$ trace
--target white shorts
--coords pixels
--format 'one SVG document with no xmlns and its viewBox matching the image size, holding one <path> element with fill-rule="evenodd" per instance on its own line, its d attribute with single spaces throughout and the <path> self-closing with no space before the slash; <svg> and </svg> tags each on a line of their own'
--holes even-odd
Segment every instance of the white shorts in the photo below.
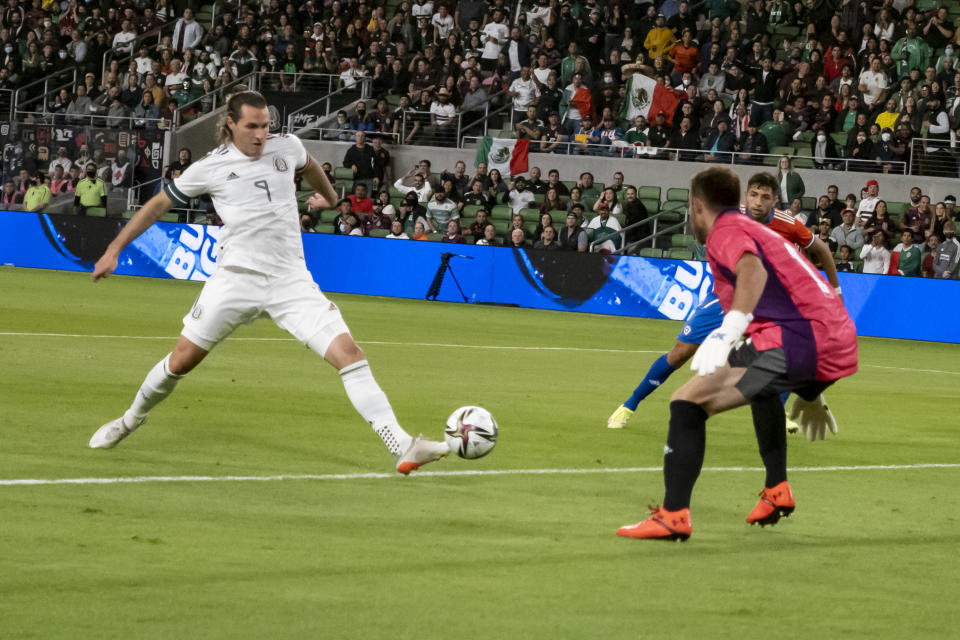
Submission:
<svg viewBox="0 0 960 640">
<path fill-rule="evenodd" d="M 223 266 L 207 281 L 189 313 L 184 318 L 182 335 L 202 349 L 209 351 L 241 325 L 248 324 L 261 317 L 270 317 L 276 324 L 323 357 L 334 338 L 349 331 L 337 306 L 324 295 L 307 270 L 277 276 Z"/>
</svg>

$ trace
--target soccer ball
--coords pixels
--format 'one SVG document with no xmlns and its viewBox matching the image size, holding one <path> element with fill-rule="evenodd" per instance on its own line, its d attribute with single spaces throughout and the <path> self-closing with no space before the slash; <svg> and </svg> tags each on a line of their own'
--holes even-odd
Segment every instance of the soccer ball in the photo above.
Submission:
<svg viewBox="0 0 960 640">
<path fill-rule="evenodd" d="M 498 424 L 489 411 L 481 407 L 475 406 L 464 406 L 455 410 L 446 421 L 445 439 L 452 452 L 456 452 L 461 458 L 474 459 L 482 457 L 489 453 L 495 446 L 498 435 Z"/>
</svg>

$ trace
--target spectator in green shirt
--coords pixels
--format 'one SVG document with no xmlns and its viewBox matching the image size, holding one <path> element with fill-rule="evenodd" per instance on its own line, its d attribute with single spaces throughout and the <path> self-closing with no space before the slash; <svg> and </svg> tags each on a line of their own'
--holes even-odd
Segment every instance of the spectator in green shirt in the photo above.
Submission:
<svg viewBox="0 0 960 640">
<path fill-rule="evenodd" d="M 594 203 L 600 198 L 601 192 L 594 184 L 594 177 L 590 172 L 585 172 L 580 175 L 580 185 L 582 202 L 587 210 L 592 210 Z"/>
<path fill-rule="evenodd" d="M 907 230 L 902 232 L 901 237 L 901 243 L 895 247 L 894 252 L 899 254 L 898 271 L 900 275 L 914 277 L 922 277 L 922 253 L 920 247 L 914 244 L 912 231 Z"/>
<path fill-rule="evenodd" d="M 105 183 L 97 175 L 97 165 L 91 162 L 86 165 L 84 178 L 80 180 L 75 191 L 74 206 L 75 213 L 81 215 L 86 215 L 87 209 L 91 207 L 99 207 L 106 208 L 107 200 L 107 195 Z"/>
<path fill-rule="evenodd" d="M 25 211 L 39 212 L 44 210 L 45 206 L 51 201 L 51 193 L 49 187 L 44 184 L 42 174 L 38 175 L 30 179 L 30 185 L 25 192 L 23 200 L 23 207 Z"/>
<path fill-rule="evenodd" d="M 918 34 L 916 25 L 908 22 L 907 26 L 906 35 L 895 44 L 891 52 L 891 58 L 897 62 L 897 77 L 909 76 L 911 70 L 916 69 L 923 72 L 931 65 L 933 50 Z"/>
</svg>

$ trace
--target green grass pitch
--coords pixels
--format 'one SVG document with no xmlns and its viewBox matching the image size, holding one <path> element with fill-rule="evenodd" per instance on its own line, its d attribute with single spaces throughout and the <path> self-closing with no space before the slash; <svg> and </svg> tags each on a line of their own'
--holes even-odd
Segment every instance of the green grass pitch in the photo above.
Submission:
<svg viewBox="0 0 960 640">
<path fill-rule="evenodd" d="M 631 391 L 654 358 L 673 343 L 680 324 L 673 322 L 340 295 L 334 297 L 406 429 L 439 438 L 446 415 L 460 404 L 483 404 L 499 419 L 502 438 L 492 454 L 478 462 L 447 458 L 429 471 L 586 470 L 592 473 L 354 477 L 391 471 L 392 459 L 348 403 L 335 371 L 265 319 L 239 331 L 184 380 L 143 429 L 112 451 L 90 451 L 85 444 L 95 429 L 124 410 L 146 373 L 171 347 L 200 284 L 116 277 L 94 286 L 85 274 L 0 268 L 0 480 L 23 479 L 344 474 L 346 478 L 119 484 L 0 485 L 0 638 L 788 638 L 956 638 L 960 634 L 959 467 L 825 470 L 829 466 L 959 464 L 960 346 L 862 338 L 860 372 L 827 392 L 841 431 L 822 443 L 790 438 L 791 480 L 799 505 L 792 517 L 769 529 L 744 524 L 763 480 L 748 410 L 722 415 L 709 422 L 706 467 L 693 496 L 693 537 L 684 544 L 619 539 L 615 528 L 646 517 L 646 505 L 662 499 L 661 462 L 670 393 L 691 374 L 680 370 L 646 403 L 623 432 L 605 429 L 605 419 Z"/>
</svg>

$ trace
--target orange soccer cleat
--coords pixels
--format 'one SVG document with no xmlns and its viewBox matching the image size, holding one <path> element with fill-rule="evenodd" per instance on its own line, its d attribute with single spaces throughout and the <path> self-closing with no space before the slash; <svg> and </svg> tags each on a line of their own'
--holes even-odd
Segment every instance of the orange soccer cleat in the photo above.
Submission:
<svg viewBox="0 0 960 640">
<path fill-rule="evenodd" d="M 786 480 L 771 488 L 764 488 L 760 493 L 760 500 L 745 520 L 749 524 L 759 524 L 760 526 L 773 525 L 777 523 L 781 517 L 788 517 L 795 509 L 795 500 L 790 485 Z"/>
<path fill-rule="evenodd" d="M 617 535 L 627 537 L 641 539 L 658 539 L 684 541 L 688 539 L 691 534 L 691 526 L 690 513 L 688 508 L 675 511 L 669 511 L 659 506 L 649 506 L 651 513 L 650 518 L 632 525 L 626 525 L 617 529 Z"/>
</svg>

